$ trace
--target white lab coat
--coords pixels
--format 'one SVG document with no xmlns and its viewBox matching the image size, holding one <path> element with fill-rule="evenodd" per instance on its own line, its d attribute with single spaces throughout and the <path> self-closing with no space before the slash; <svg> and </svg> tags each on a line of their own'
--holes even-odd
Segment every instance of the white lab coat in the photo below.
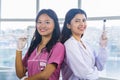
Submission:
<svg viewBox="0 0 120 80">
<path fill-rule="evenodd" d="M 99 71 L 103 70 L 105 62 L 106 62 L 107 56 L 107 52 L 105 48 L 100 47 L 98 53 L 95 52 L 89 45 L 89 44 L 84 41 L 82 41 L 86 47 L 86 50 L 79 41 L 78 41 L 74 39 L 76 38 L 72 37 L 70 38 L 64 43 L 66 50 L 65 63 L 63 63 L 62 70 L 62 74 L 63 80 L 97 80 L 98 78 L 98 71 Z"/>
</svg>

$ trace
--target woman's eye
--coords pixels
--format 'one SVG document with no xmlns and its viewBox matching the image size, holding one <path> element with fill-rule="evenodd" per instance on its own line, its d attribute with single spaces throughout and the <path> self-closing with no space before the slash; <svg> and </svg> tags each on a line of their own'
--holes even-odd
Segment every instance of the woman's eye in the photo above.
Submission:
<svg viewBox="0 0 120 80">
<path fill-rule="evenodd" d="M 86 22 L 86 19 L 83 19 L 83 22 Z"/>
<path fill-rule="evenodd" d="M 50 22 L 46 22 L 46 24 L 50 24 Z"/>
<path fill-rule="evenodd" d="M 77 22 L 81 22 L 78 20 L 74 21 Z"/>
<path fill-rule="evenodd" d="M 36 22 L 40 24 L 42 22 Z"/>
</svg>

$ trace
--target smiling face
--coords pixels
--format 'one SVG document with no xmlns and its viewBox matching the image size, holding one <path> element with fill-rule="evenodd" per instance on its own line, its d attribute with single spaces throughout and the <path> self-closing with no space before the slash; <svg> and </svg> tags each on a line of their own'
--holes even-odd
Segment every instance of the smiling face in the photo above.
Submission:
<svg viewBox="0 0 120 80">
<path fill-rule="evenodd" d="M 37 29 L 40 35 L 43 36 L 51 36 L 53 32 L 54 28 L 54 24 L 55 26 L 53 19 L 51 18 L 46 14 L 43 14 L 39 16 L 37 23 Z"/>
<path fill-rule="evenodd" d="M 87 26 L 86 22 L 86 18 L 84 14 L 76 14 L 72 20 L 71 20 L 70 24 L 67 24 L 67 26 L 70 30 L 71 28 L 72 35 L 78 37 L 80 37 L 84 32 Z"/>
</svg>

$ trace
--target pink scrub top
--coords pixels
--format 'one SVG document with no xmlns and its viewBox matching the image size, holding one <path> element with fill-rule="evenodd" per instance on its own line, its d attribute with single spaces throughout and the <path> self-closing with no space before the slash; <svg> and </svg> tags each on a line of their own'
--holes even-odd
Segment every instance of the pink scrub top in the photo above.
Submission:
<svg viewBox="0 0 120 80">
<path fill-rule="evenodd" d="M 45 48 L 42 50 L 40 54 L 37 54 L 37 48 L 33 51 L 28 60 L 27 59 L 27 53 L 23 59 L 23 65 L 27 68 L 28 72 L 28 76 L 31 76 L 41 72 L 46 66 L 46 64 L 56 63 L 57 64 L 57 68 L 56 69 L 49 79 L 50 80 L 59 80 L 60 72 L 61 65 L 64 59 L 65 49 L 63 44 L 59 42 L 57 42 L 51 50 L 50 53 L 47 52 Z"/>
</svg>

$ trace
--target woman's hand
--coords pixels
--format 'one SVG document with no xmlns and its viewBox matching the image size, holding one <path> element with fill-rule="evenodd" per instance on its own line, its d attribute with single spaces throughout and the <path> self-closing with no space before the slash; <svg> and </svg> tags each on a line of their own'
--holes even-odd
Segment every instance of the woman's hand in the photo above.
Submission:
<svg viewBox="0 0 120 80">
<path fill-rule="evenodd" d="M 23 36 L 19 38 L 18 37 L 17 45 L 17 49 L 18 51 L 22 51 L 22 50 L 25 46 L 25 45 L 27 42 L 27 36 Z"/>
<path fill-rule="evenodd" d="M 104 30 L 100 38 L 100 46 L 104 48 L 108 45 L 107 44 L 108 39 L 105 31 Z"/>
</svg>

